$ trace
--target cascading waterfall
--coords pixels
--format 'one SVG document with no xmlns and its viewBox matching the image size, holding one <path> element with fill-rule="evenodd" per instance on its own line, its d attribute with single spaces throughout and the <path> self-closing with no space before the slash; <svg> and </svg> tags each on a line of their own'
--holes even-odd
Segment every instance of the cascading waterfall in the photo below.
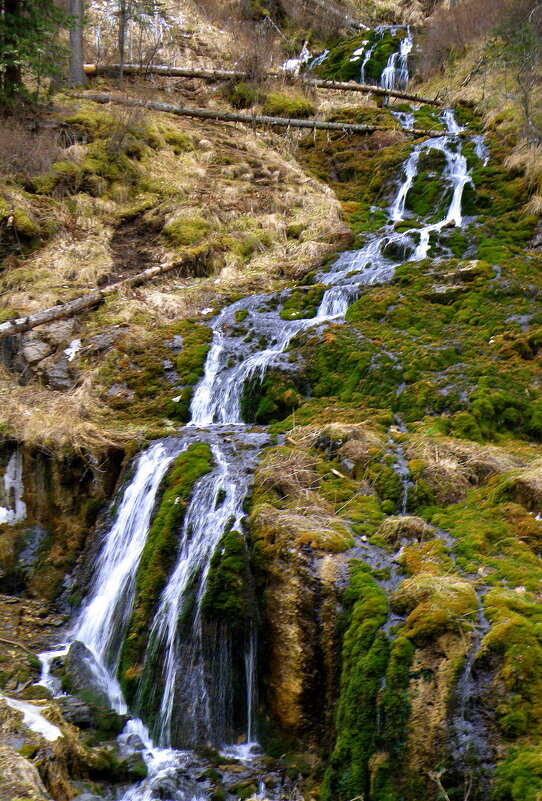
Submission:
<svg viewBox="0 0 542 801">
<path fill-rule="evenodd" d="M 6 467 L 3 482 L 3 487 L 6 506 L 4 507 L 0 506 L 0 523 L 14 524 L 22 520 L 26 517 L 26 505 L 23 500 L 23 463 L 22 454 L 19 450 L 15 450 L 11 456 Z"/>
<path fill-rule="evenodd" d="M 216 468 L 198 482 L 188 509 L 180 536 L 177 562 L 161 598 L 151 629 L 144 671 L 152 670 L 157 653 L 163 662 L 164 686 L 158 715 L 157 738 L 161 744 L 170 745 L 172 740 L 187 747 L 197 742 L 212 742 L 220 747 L 228 742 L 228 734 L 232 732 L 233 700 L 230 690 L 231 657 L 223 639 L 214 654 L 216 671 L 211 672 L 205 658 L 206 650 L 203 633 L 202 607 L 211 558 L 227 525 L 233 529 L 240 529 L 243 516 L 243 504 L 248 488 L 246 475 L 241 468 L 247 461 L 243 453 L 241 461 L 232 448 L 217 438 L 210 444 Z M 179 621 L 184 606 L 190 598 L 193 605 L 193 618 L 184 637 L 179 638 Z M 249 661 L 246 682 L 247 687 L 253 688 L 253 636 L 251 632 L 246 656 Z M 252 688 L 247 701 L 247 736 L 252 733 Z M 257 444 L 261 446 L 263 438 L 256 435 Z"/>
<path fill-rule="evenodd" d="M 202 608 L 211 558 L 227 526 L 241 528 L 244 502 L 259 449 L 267 442 L 267 435 L 248 432 L 242 420 L 242 397 L 247 380 L 262 377 L 271 366 L 280 365 L 293 338 L 303 331 L 342 320 L 364 285 L 391 280 L 397 263 L 425 258 L 429 250 L 431 234 L 447 226 L 462 225 L 461 202 L 465 186 L 470 180 L 466 159 L 460 152 L 460 129 L 451 110 L 441 116 L 448 132 L 416 146 L 404 167 L 404 174 L 389 210 L 389 223 L 360 250 L 343 253 L 330 268 L 316 276 L 326 287 L 315 318 L 285 321 L 277 313 L 289 293 L 255 295 L 241 300 L 224 309 L 212 323 L 214 335 L 203 376 L 194 393 L 191 408 L 191 421 L 179 439 L 172 438 L 152 444 L 136 461 L 133 478 L 124 491 L 114 523 L 105 538 L 91 594 L 73 628 L 72 637 L 83 642 L 95 655 L 102 683 L 116 711 L 127 710 L 116 677 L 121 647 L 133 605 L 135 579 L 159 485 L 173 459 L 192 441 L 206 441 L 211 446 L 214 468 L 196 483 L 179 538 L 177 561 L 160 599 L 151 629 L 142 675 L 160 690 L 154 735 L 162 746 L 190 747 L 204 741 L 223 748 L 234 736 L 231 653 L 221 632 L 206 631 Z M 421 154 L 433 148 L 442 152 L 447 163 L 442 177 L 452 196 L 442 220 L 398 233 L 394 224 L 407 220 L 406 199 L 416 177 Z M 147 745 L 150 777 L 141 790 L 130 789 L 124 801 L 153 799 L 154 780 L 160 775 L 173 775 L 182 768 L 178 751 L 154 749 L 142 721 L 130 721 L 125 737 L 136 732 Z M 256 629 L 252 624 L 245 633 L 242 653 L 235 655 L 244 670 L 243 700 L 245 741 L 254 739 Z M 234 329 L 241 310 L 252 333 L 250 340 Z M 135 700 L 143 717 L 147 711 L 143 688 Z M 184 614 L 188 597 L 193 602 L 190 615 Z M 484 154 L 482 141 L 477 152 Z"/>
<path fill-rule="evenodd" d="M 388 90 L 401 89 L 406 89 L 408 85 L 409 74 L 408 69 L 408 57 L 413 47 L 413 40 L 409 26 L 405 37 L 401 42 L 400 49 L 391 54 L 380 78 L 380 86 Z"/>
<path fill-rule="evenodd" d="M 112 707 L 120 713 L 126 712 L 126 706 L 116 676 L 120 653 L 133 605 L 136 575 L 148 532 L 152 510 L 160 483 L 172 461 L 186 445 L 174 440 L 169 443 L 157 442 L 138 457 L 133 479 L 125 490 L 113 525 L 107 535 L 97 565 L 93 591 L 75 624 L 72 634 L 73 639 L 84 643 L 96 658 L 96 667 L 99 672 L 98 678 L 110 699 Z"/>
</svg>

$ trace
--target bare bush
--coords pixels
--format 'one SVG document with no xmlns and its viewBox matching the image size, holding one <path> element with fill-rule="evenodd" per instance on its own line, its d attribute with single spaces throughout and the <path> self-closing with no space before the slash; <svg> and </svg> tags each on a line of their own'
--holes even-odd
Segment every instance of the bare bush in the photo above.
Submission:
<svg viewBox="0 0 542 801">
<path fill-rule="evenodd" d="M 487 34 L 492 31 L 510 9 L 512 0 L 464 0 L 459 4 L 448 8 L 440 7 L 427 22 L 423 38 L 421 66 L 423 71 L 429 71 L 445 63 L 453 52 L 461 52 L 474 40 Z"/>
<path fill-rule="evenodd" d="M 53 162 L 59 159 L 61 151 L 58 131 L 49 128 L 31 127 L 22 121 L 14 118 L 0 119 L 0 171 L 6 175 L 12 177 L 28 178 L 48 170 Z"/>
</svg>

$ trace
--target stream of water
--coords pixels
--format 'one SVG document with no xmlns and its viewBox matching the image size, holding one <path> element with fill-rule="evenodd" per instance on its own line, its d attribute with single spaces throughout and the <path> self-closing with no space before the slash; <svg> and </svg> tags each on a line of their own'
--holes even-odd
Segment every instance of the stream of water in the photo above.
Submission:
<svg viewBox="0 0 542 801">
<path fill-rule="evenodd" d="M 242 531 L 243 507 L 259 451 L 268 441 L 268 435 L 251 431 L 242 421 L 242 399 L 246 382 L 253 377 L 262 378 L 270 367 L 285 364 L 285 353 L 293 338 L 302 331 L 341 321 L 365 285 L 391 280 L 396 266 L 406 260 L 418 261 L 428 255 L 431 235 L 448 226 L 462 226 L 461 200 L 465 186 L 471 180 L 465 157 L 461 154 L 460 129 L 451 110 L 441 114 L 447 132 L 415 146 L 405 165 L 388 212 L 388 223 L 359 250 L 345 252 L 317 278 L 326 288 L 316 315 L 310 319 L 284 321 L 278 314 L 289 293 L 255 295 L 238 301 L 223 310 L 212 323 L 213 339 L 202 378 L 193 395 L 190 424 L 178 436 L 155 442 L 135 460 L 132 477 L 121 494 L 113 524 L 105 534 L 89 595 L 72 629 L 70 640 L 82 642 L 93 654 L 96 674 L 117 713 L 128 711 L 117 678 L 120 653 L 134 603 L 135 581 L 161 482 L 172 462 L 192 442 L 208 442 L 213 458 L 212 471 L 197 481 L 180 534 L 176 563 L 160 599 L 150 631 L 143 672 L 159 671 L 154 680 L 157 687 L 163 687 L 157 722 L 150 736 L 145 724 L 146 706 L 139 697 L 132 712 L 142 717 L 130 720 L 122 737 L 125 748 L 144 748 L 150 776 L 140 785 L 127 791 L 123 801 L 150 801 L 155 798 L 198 798 L 196 791 L 180 790 L 174 782 L 192 757 L 188 749 L 205 742 L 248 760 L 255 747 L 255 627 L 246 632 L 243 654 L 234 654 L 219 633 L 213 646 L 203 628 L 201 610 L 211 558 L 228 524 Z M 401 234 L 395 230 L 396 223 L 410 219 L 405 200 L 416 177 L 421 154 L 431 150 L 441 151 L 447 162 L 442 178 L 451 198 L 440 222 L 416 224 Z M 243 718 L 243 746 L 235 746 L 232 676 L 234 663 L 244 665 Z M 402 82 L 412 42 L 408 36 L 390 69 L 389 81 Z M 55 654 L 66 653 L 67 645 L 43 655 L 44 683 L 55 689 L 47 671 Z M 189 628 L 178 626 L 188 597 L 195 608 Z M 250 342 L 238 327 L 239 312 L 243 312 L 243 327 L 251 332 Z M 406 512 L 407 475 L 402 512 Z M 410 116 L 404 116 L 405 128 L 411 127 Z M 483 143 L 478 142 L 481 158 Z"/>
</svg>

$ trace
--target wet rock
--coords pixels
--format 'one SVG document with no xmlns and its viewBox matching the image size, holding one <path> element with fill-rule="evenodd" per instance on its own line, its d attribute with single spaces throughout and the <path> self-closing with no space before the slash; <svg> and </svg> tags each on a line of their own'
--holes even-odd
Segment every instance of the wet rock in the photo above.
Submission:
<svg viewBox="0 0 542 801">
<path fill-rule="evenodd" d="M 139 735 L 135 734 L 130 734 L 124 742 L 127 748 L 134 752 L 140 752 L 146 750 L 146 747 Z"/>
<path fill-rule="evenodd" d="M 22 354 L 25 361 L 28 365 L 33 365 L 41 361 L 47 357 L 52 353 L 53 349 L 50 343 L 40 340 L 34 340 L 25 345 L 22 350 Z"/>
<path fill-rule="evenodd" d="M 77 796 L 77 801 L 103 801 L 103 797 L 90 793 L 83 793 Z"/>
<path fill-rule="evenodd" d="M 92 727 L 94 722 L 93 716 L 90 707 L 81 700 L 72 695 L 63 695 L 58 698 L 57 702 L 61 710 L 63 717 L 70 723 L 82 729 L 86 729 Z"/>
<path fill-rule="evenodd" d="M 75 641 L 70 647 L 64 663 L 65 675 L 65 683 L 71 692 L 92 705 L 106 709 L 110 707 L 109 700 L 103 684 L 99 677 L 100 669 L 91 651 L 81 642 Z"/>
<path fill-rule="evenodd" d="M 52 389 L 60 391 L 67 391 L 73 387 L 77 378 L 77 374 L 64 354 L 57 356 L 52 356 L 40 362 L 38 372 L 44 382 Z"/>
<path fill-rule="evenodd" d="M 415 247 L 412 241 L 406 238 L 389 241 L 382 246 L 382 254 L 384 257 L 394 261 L 406 261 L 414 254 Z"/>
<path fill-rule="evenodd" d="M 3 744 L 0 748 L 0 799 L 25 799 L 25 801 L 46 801 L 52 798 L 47 792 L 38 772 L 32 763 L 23 757 L 12 748 Z"/>
</svg>

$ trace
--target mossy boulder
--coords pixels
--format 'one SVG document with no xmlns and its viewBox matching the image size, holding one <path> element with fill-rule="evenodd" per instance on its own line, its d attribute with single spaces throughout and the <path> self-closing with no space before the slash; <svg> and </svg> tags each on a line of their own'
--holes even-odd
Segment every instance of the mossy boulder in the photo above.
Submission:
<svg viewBox="0 0 542 801">
<path fill-rule="evenodd" d="M 305 119 L 314 115 L 316 111 L 315 105 L 312 101 L 300 94 L 296 95 L 277 92 L 270 92 L 267 96 L 263 105 L 263 113 L 268 116 Z"/>
</svg>

